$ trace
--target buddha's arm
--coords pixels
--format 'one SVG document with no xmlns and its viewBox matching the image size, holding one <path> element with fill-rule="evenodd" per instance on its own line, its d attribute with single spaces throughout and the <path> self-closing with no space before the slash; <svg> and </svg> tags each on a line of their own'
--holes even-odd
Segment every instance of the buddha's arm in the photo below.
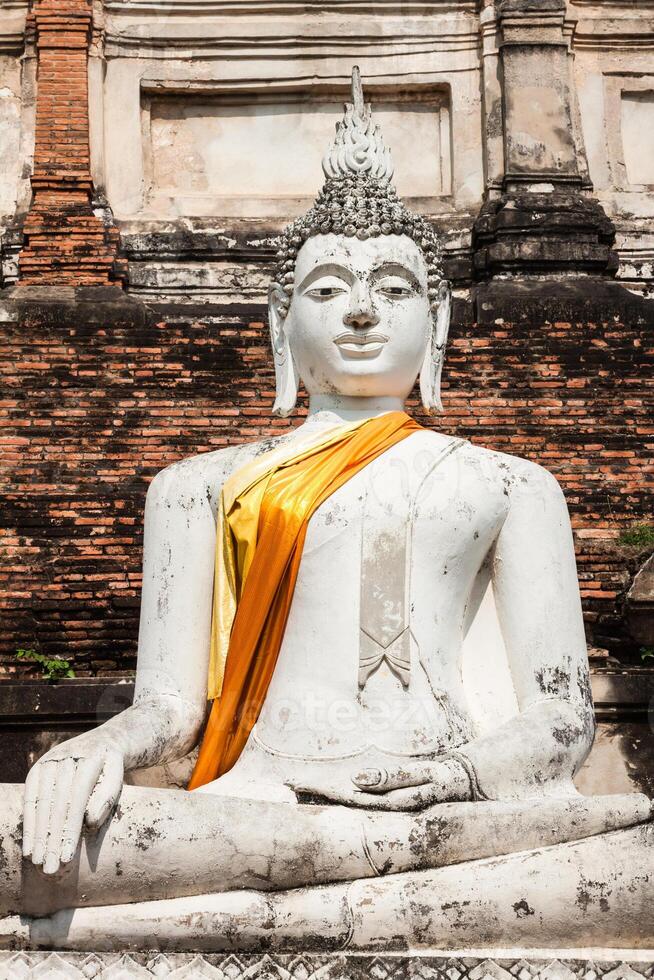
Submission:
<svg viewBox="0 0 654 980">
<path fill-rule="evenodd" d="M 124 720 L 123 749 L 126 769 L 149 767 L 182 756 L 196 744 L 205 713 L 215 547 L 215 517 L 207 496 L 207 480 L 191 466 L 198 461 L 191 460 L 160 472 L 149 488 L 146 505 L 142 594 L 134 706 L 114 721 Z M 138 737 L 134 739 L 132 725 L 137 715 L 140 723 Z"/>
<path fill-rule="evenodd" d="M 177 464 L 158 474 L 149 488 L 146 500 L 143 583 L 135 698 L 133 706 L 93 730 L 52 748 L 31 770 L 26 780 L 23 842 L 25 855 L 50 874 L 75 854 L 83 824 L 92 829 L 103 824 L 121 792 L 124 770 L 151 766 L 184 755 L 196 742 L 205 713 L 215 536 L 215 521 L 206 490 L 207 483 L 193 461 Z"/>
<path fill-rule="evenodd" d="M 492 561 L 492 579 L 500 624 L 505 643 L 520 713 L 495 731 L 464 746 L 456 755 L 466 765 L 479 795 L 494 799 L 573 792 L 572 779 L 591 747 L 594 727 L 583 622 L 570 522 L 564 498 L 556 480 L 542 468 L 518 460 L 508 515 L 496 542 Z"/>
</svg>

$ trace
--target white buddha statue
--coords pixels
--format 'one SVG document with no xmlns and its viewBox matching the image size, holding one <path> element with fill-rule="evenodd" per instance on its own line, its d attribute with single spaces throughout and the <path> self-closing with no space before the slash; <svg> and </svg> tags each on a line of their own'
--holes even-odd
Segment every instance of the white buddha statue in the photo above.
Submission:
<svg viewBox="0 0 654 980">
<path fill-rule="evenodd" d="M 25 787 L 4 786 L 1 823 L 0 906 L 6 943 L 77 949 L 450 948 L 502 946 L 643 948 L 654 943 L 650 803 L 641 795 L 582 798 L 572 782 L 593 741 L 593 712 L 571 530 L 563 495 L 554 477 L 541 467 L 411 423 L 403 411 L 418 374 L 423 405 L 437 410 L 450 310 L 450 290 L 442 278 L 438 242 L 425 220 L 409 213 L 393 191 L 391 160 L 363 98 L 356 69 L 351 103 L 324 162 L 327 181 L 313 209 L 286 232 L 270 297 L 270 323 L 277 382 L 276 412 L 292 413 L 300 378 L 309 394 L 309 417 L 287 435 L 185 459 L 155 476 L 146 499 L 142 608 L 134 705 L 94 730 L 51 749 L 30 771 Z M 203 742 L 190 791 L 123 785 L 124 774 L 181 758 Z M 214 707 L 204 736 L 208 692 Z M 496 653 L 498 622 L 504 665 Z"/>
</svg>

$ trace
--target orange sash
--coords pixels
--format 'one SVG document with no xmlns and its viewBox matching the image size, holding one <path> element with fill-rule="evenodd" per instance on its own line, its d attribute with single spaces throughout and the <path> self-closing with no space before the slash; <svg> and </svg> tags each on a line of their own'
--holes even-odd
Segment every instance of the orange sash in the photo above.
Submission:
<svg viewBox="0 0 654 980">
<path fill-rule="evenodd" d="M 393 412 L 368 420 L 359 426 L 346 428 L 342 438 L 290 459 L 277 467 L 270 478 L 260 506 L 256 545 L 244 585 L 242 569 L 237 569 L 240 592 L 230 636 L 221 694 L 214 701 L 195 767 L 188 788 L 193 789 L 212 781 L 232 768 L 242 751 L 261 710 L 277 661 L 292 600 L 309 519 L 326 499 L 370 462 L 421 427 L 403 412 Z M 247 550 L 236 542 L 236 553 L 239 558 Z"/>
</svg>

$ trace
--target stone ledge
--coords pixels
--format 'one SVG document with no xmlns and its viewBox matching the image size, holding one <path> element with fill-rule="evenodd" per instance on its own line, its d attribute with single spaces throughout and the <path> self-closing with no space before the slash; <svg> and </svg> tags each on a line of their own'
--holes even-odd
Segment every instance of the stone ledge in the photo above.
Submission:
<svg viewBox="0 0 654 980">
<path fill-rule="evenodd" d="M 654 951 L 583 950 L 583 956 L 575 956 L 566 951 L 543 951 L 533 952 L 517 950 L 511 953 L 474 951 L 458 953 L 364 954 L 274 954 L 114 953 L 0 952 L 0 980 L 23 980 L 39 977 L 104 980 L 128 980 L 132 978 L 151 977 L 176 979 L 209 978 L 216 980 L 255 980 L 362 980 L 367 977 L 376 980 L 521 980 L 650 980 L 654 972 Z"/>
<path fill-rule="evenodd" d="M 0 733 L 4 749 L 0 773 L 0 782 L 23 782 L 33 762 L 53 745 L 95 727 L 132 703 L 134 684 L 131 678 L 76 678 L 53 684 L 40 680 L 0 680 Z"/>
<path fill-rule="evenodd" d="M 654 706 L 654 670 L 648 666 L 617 669 L 608 668 L 591 670 L 591 680 L 596 719 L 604 721 L 621 721 L 636 720 L 647 721 Z"/>
<path fill-rule="evenodd" d="M 0 680 L 0 734 L 4 750 L 0 771 L 0 782 L 22 782 L 34 761 L 53 745 L 96 726 L 131 705 L 134 691 L 134 682 L 132 677 L 70 678 L 54 684 L 41 680 L 10 678 Z M 602 668 L 591 669 L 591 683 L 597 721 L 607 724 L 617 737 L 623 730 L 619 726 L 625 723 L 631 724 L 630 739 L 642 729 L 645 739 L 649 734 L 648 720 L 654 716 L 654 669 L 646 667 Z M 635 758 L 642 760 L 633 771 L 644 775 L 648 772 L 649 758 L 643 747 Z M 165 777 L 178 786 L 178 779 L 167 770 Z M 638 787 L 640 791 L 649 792 L 644 783 Z M 137 783 L 142 785 L 143 779 L 139 776 Z M 149 779 L 148 784 L 159 785 Z"/>
<path fill-rule="evenodd" d="M 586 277 L 548 279 L 499 280 L 477 285 L 471 295 L 473 321 L 479 324 L 493 324 L 500 318 L 507 323 L 545 322 L 550 323 L 640 323 L 654 326 L 654 301 L 633 293 L 624 286 L 611 280 Z"/>
</svg>

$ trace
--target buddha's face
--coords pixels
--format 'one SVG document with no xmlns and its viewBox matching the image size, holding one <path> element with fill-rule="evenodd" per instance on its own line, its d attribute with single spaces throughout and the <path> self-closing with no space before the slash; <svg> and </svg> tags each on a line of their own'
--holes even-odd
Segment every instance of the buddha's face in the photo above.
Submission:
<svg viewBox="0 0 654 980">
<path fill-rule="evenodd" d="M 391 396 L 405 398 L 411 390 L 423 362 L 431 333 L 432 317 L 427 289 L 427 267 L 421 249 L 407 236 L 385 235 L 364 240 L 333 234 L 310 237 L 297 254 L 293 295 L 283 327 L 298 372 L 309 394 L 336 394 L 359 397 Z"/>
</svg>

